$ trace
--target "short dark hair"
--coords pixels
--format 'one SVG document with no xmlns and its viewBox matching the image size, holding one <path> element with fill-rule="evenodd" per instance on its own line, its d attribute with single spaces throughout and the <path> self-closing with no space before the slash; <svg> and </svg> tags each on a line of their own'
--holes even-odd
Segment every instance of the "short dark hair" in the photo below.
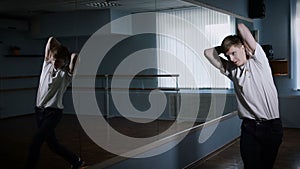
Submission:
<svg viewBox="0 0 300 169">
<path fill-rule="evenodd" d="M 67 47 L 66 47 L 62 45 L 58 45 L 60 46 L 55 47 L 52 51 L 54 55 L 53 56 L 54 58 L 59 59 L 64 59 L 65 61 L 69 61 L 70 59 L 70 53 Z"/>
<path fill-rule="evenodd" d="M 225 53 L 228 51 L 231 46 L 236 45 L 234 46 L 243 45 L 243 41 L 241 37 L 238 35 L 230 35 L 226 37 L 225 37 L 222 42 L 221 46 L 222 48 Z"/>
</svg>

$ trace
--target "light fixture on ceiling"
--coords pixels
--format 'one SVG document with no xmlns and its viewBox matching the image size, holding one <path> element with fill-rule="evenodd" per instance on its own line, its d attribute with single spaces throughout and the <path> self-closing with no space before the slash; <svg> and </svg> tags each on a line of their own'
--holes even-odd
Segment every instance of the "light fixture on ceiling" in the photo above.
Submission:
<svg viewBox="0 0 300 169">
<path fill-rule="evenodd" d="M 106 0 L 107 1 L 97 2 L 91 2 L 86 4 L 86 6 L 98 8 L 105 8 L 112 7 L 121 6 L 121 5 L 115 2 Z"/>
</svg>

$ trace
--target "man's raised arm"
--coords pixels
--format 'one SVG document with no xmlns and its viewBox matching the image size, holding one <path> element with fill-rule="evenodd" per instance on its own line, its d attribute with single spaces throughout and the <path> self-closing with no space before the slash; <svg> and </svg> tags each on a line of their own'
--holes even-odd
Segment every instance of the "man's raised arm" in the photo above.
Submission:
<svg viewBox="0 0 300 169">
<path fill-rule="evenodd" d="M 238 25 L 238 29 L 239 33 L 242 38 L 244 42 L 244 44 L 247 50 L 253 54 L 256 48 L 256 41 L 252 35 L 250 31 L 244 24 L 240 23 Z"/>
<path fill-rule="evenodd" d="M 48 62 L 49 61 L 50 61 L 52 54 L 52 52 L 51 51 L 56 47 L 61 45 L 59 41 L 57 41 L 54 37 L 50 37 L 48 40 L 47 44 L 46 45 L 45 52 L 45 56 L 44 60 Z"/>
<path fill-rule="evenodd" d="M 223 53 L 222 47 L 220 46 L 216 46 L 218 47 L 209 48 L 204 50 L 204 54 L 207 59 L 208 59 L 210 63 L 218 69 L 219 69 L 223 72 L 225 72 L 225 66 L 227 61 L 220 57 L 219 54 L 222 53 Z"/>
<path fill-rule="evenodd" d="M 73 74 L 75 71 L 76 66 L 78 59 L 78 54 L 76 53 L 72 53 L 71 56 L 71 58 L 69 66 L 69 73 Z"/>
</svg>

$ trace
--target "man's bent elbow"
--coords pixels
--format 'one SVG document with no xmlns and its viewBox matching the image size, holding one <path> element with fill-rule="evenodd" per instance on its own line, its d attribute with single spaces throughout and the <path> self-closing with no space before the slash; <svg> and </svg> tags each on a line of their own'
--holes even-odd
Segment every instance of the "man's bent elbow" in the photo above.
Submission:
<svg viewBox="0 0 300 169">
<path fill-rule="evenodd" d="M 204 52 L 204 56 L 207 58 L 209 58 L 213 56 L 213 52 L 212 48 L 208 48 L 210 49 L 205 49 Z"/>
</svg>

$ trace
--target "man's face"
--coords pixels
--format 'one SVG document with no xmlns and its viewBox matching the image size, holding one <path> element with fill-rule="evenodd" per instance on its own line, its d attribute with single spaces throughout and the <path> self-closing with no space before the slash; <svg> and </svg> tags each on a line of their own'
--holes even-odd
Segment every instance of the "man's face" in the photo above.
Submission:
<svg viewBox="0 0 300 169">
<path fill-rule="evenodd" d="M 245 47 L 242 45 L 234 45 L 229 48 L 229 49 L 226 53 L 226 54 L 231 61 L 237 66 L 241 66 L 245 64 L 247 61 L 247 59 L 245 51 Z"/>
<path fill-rule="evenodd" d="M 56 58 L 54 53 L 51 51 L 50 50 L 50 55 L 49 59 L 54 66 L 55 69 L 57 69 L 61 67 L 65 64 L 65 60 L 60 58 Z"/>
<path fill-rule="evenodd" d="M 61 68 L 65 63 L 64 59 L 57 59 L 53 57 L 51 59 L 52 64 L 53 64 L 55 69 Z"/>
</svg>

